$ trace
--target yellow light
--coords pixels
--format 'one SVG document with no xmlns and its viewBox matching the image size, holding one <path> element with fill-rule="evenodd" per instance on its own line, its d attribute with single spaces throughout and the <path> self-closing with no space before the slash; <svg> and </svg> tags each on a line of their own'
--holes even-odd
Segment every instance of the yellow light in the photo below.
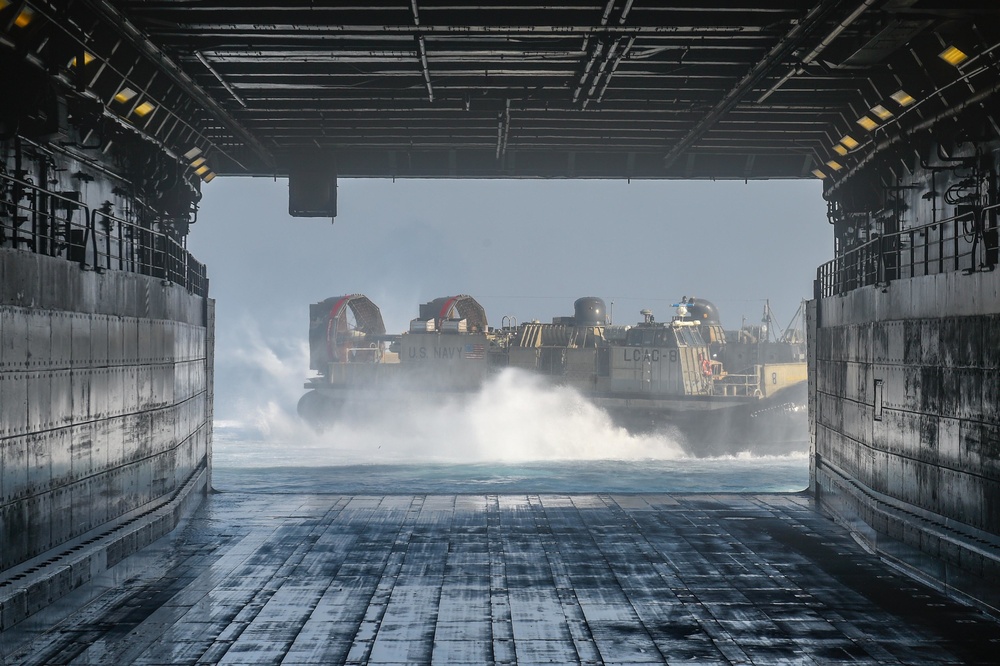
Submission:
<svg viewBox="0 0 1000 666">
<path fill-rule="evenodd" d="M 856 121 L 856 122 L 865 129 L 870 131 L 875 129 L 878 126 L 876 122 L 867 116 L 863 116 Z"/>
<path fill-rule="evenodd" d="M 203 177 L 204 182 L 210 182 L 216 177 L 215 173 L 210 171 L 206 174 Z"/>
<path fill-rule="evenodd" d="M 137 106 L 134 110 L 135 114 L 141 117 L 145 116 L 152 112 L 156 107 L 151 103 L 147 101 L 143 101 L 142 103 Z"/>
<path fill-rule="evenodd" d="M 969 56 L 955 46 L 950 46 L 939 54 L 939 57 L 951 65 L 956 66 L 967 60 Z"/>
<path fill-rule="evenodd" d="M 193 147 L 183 155 L 188 160 L 192 160 L 196 157 L 202 153 L 201 149 L 197 147 Z"/>
<path fill-rule="evenodd" d="M 193 169 L 200 166 L 206 162 L 206 158 L 204 156 L 200 157 L 199 157 L 190 163 L 190 165 Z"/>
<path fill-rule="evenodd" d="M 90 53 L 85 51 L 83 55 L 83 64 L 84 66 L 88 65 L 95 59 L 94 55 Z M 74 67 L 78 65 L 80 59 L 79 56 L 75 56 L 70 62 L 69 66 Z"/>
<path fill-rule="evenodd" d="M 838 143 L 833 149 L 838 155 L 844 156 L 848 154 L 848 149 L 844 146 Z"/>
<path fill-rule="evenodd" d="M 840 163 L 834 160 L 829 160 L 825 164 L 835 171 L 842 169 L 844 167 Z"/>
<path fill-rule="evenodd" d="M 895 93 L 891 95 L 891 98 L 898 103 L 901 107 L 906 107 L 912 104 L 916 101 L 915 98 L 910 95 L 903 90 L 900 90 Z"/>
<path fill-rule="evenodd" d="M 894 114 L 887 109 L 881 105 L 877 105 L 871 108 L 871 112 L 882 121 L 889 120 Z"/>
<path fill-rule="evenodd" d="M 13 24 L 19 28 L 24 28 L 30 24 L 34 16 L 34 11 L 26 6 L 18 15 Z"/>
<path fill-rule="evenodd" d="M 840 143 L 844 145 L 848 150 L 852 150 L 858 147 L 859 142 L 849 135 L 845 135 L 845 136 L 841 138 Z"/>
<path fill-rule="evenodd" d="M 200 176 L 205 173 L 209 171 L 209 167 L 207 165 L 203 165 L 201 166 L 195 170 L 195 174 Z"/>
<path fill-rule="evenodd" d="M 825 179 L 826 175 L 822 170 L 818 169 L 813 169 L 812 173 L 816 178 L 821 179 Z"/>
<path fill-rule="evenodd" d="M 120 90 L 114 97 L 114 100 L 120 103 L 125 103 L 131 100 L 136 96 L 137 92 L 130 88 L 126 87 Z"/>
</svg>

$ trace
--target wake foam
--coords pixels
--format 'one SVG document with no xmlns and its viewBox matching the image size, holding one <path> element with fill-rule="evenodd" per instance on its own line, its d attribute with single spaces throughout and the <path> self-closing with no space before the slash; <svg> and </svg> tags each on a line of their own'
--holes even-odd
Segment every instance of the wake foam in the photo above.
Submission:
<svg viewBox="0 0 1000 666">
<path fill-rule="evenodd" d="M 216 361 L 236 380 L 221 382 L 216 402 L 231 405 L 215 424 L 215 458 L 217 465 L 260 466 L 322 466 L 352 464 L 529 462 L 621 460 L 626 461 L 688 459 L 676 432 L 668 430 L 651 434 L 632 434 L 613 423 L 609 415 L 573 389 L 552 384 L 544 378 L 522 370 L 507 369 L 488 380 L 479 391 L 464 395 L 428 392 L 419 385 L 390 387 L 376 395 L 357 396 L 345 405 L 342 418 L 319 434 L 300 419 L 294 406 L 305 391 L 302 387 L 308 365 L 308 347 L 302 341 L 268 342 L 250 321 L 244 322 L 242 338 L 235 344 L 222 345 Z M 784 456 L 752 456 L 746 453 L 735 456 L 721 456 L 717 459 L 779 459 Z M 800 450 L 788 455 L 804 459 L 808 456 Z"/>
<path fill-rule="evenodd" d="M 666 434 L 633 435 L 613 423 L 609 415 L 571 388 L 550 385 L 541 378 L 520 370 L 507 369 L 488 381 L 479 391 L 468 395 L 439 394 L 406 390 L 401 387 L 349 400 L 343 410 L 345 416 L 320 433 L 311 430 L 292 410 L 271 399 L 257 406 L 241 421 L 228 420 L 216 435 L 220 443 L 235 444 L 235 440 L 264 442 L 283 452 L 278 458 L 297 465 L 426 462 L 468 463 L 489 462 L 675 459 L 686 457 L 675 438 Z"/>
</svg>

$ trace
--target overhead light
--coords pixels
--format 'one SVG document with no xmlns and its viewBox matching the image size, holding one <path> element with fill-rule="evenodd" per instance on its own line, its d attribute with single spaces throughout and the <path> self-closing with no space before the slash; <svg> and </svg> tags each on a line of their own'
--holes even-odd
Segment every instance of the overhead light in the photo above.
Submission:
<svg viewBox="0 0 1000 666">
<path fill-rule="evenodd" d="M 910 95 L 903 90 L 900 90 L 895 93 L 891 95 L 891 98 L 898 103 L 901 107 L 906 107 L 912 104 L 916 101 L 915 98 Z"/>
<path fill-rule="evenodd" d="M 25 28 L 30 24 L 34 17 L 34 11 L 28 7 L 24 7 L 15 19 L 14 21 L 14 25 L 19 28 Z"/>
<path fill-rule="evenodd" d="M 205 173 L 209 171 L 209 167 L 206 165 L 202 165 L 195 170 L 195 174 L 200 176 Z"/>
<path fill-rule="evenodd" d="M 143 117 L 155 110 L 156 106 L 148 101 L 144 101 L 135 108 L 133 112 L 138 116 Z"/>
<path fill-rule="evenodd" d="M 824 179 L 826 178 L 826 174 L 821 170 L 817 168 L 817 169 L 812 170 L 812 172 L 811 172 L 816 178 L 820 179 Z"/>
<path fill-rule="evenodd" d="M 83 64 L 84 66 L 88 65 L 95 59 L 94 55 L 90 53 L 85 51 L 83 54 Z M 73 67 L 77 66 L 80 60 L 80 56 L 76 56 L 71 59 L 69 66 Z"/>
<path fill-rule="evenodd" d="M 210 171 L 204 175 L 203 178 L 204 182 L 211 182 L 216 176 L 217 175 L 213 172 Z"/>
<path fill-rule="evenodd" d="M 871 131 L 875 129 L 879 124 L 866 115 L 859 118 L 856 122 L 865 129 Z"/>
<path fill-rule="evenodd" d="M 114 96 L 114 100 L 120 103 L 125 103 L 131 100 L 136 96 L 137 92 L 128 87 L 124 87 Z"/>
<path fill-rule="evenodd" d="M 847 156 L 848 150 L 845 146 L 841 144 L 836 144 L 833 149 L 836 153 L 842 156 Z"/>
<path fill-rule="evenodd" d="M 948 63 L 954 66 L 957 66 L 968 59 L 968 55 L 955 46 L 950 46 L 939 54 L 939 57 Z"/>
<path fill-rule="evenodd" d="M 193 147 L 184 154 L 185 159 L 192 160 L 203 152 L 199 147 Z"/>
<path fill-rule="evenodd" d="M 858 147 L 859 142 L 850 135 L 846 135 L 840 139 L 840 143 L 844 145 L 848 150 L 852 150 Z"/>
<path fill-rule="evenodd" d="M 887 120 L 893 116 L 894 114 L 887 109 L 881 105 L 877 105 L 871 108 L 871 112 L 881 120 L 883 121 Z"/>
<path fill-rule="evenodd" d="M 195 168 L 200 166 L 206 162 L 206 158 L 203 156 L 199 157 L 190 163 L 190 167 Z"/>
<path fill-rule="evenodd" d="M 843 168 L 843 165 L 838 162 L 834 160 L 829 160 L 825 164 L 835 171 L 837 171 Z"/>
</svg>

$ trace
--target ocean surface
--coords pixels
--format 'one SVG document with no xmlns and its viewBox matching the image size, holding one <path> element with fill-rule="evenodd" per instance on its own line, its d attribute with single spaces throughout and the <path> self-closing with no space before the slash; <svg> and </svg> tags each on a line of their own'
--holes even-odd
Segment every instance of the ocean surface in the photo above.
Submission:
<svg viewBox="0 0 1000 666">
<path fill-rule="evenodd" d="M 333 438 L 309 433 L 266 433 L 218 422 L 215 427 L 213 482 L 215 490 L 235 492 L 365 494 L 638 493 L 683 492 L 797 492 L 808 486 L 808 455 L 805 441 L 791 446 L 785 455 L 756 456 L 747 451 L 733 456 L 702 458 L 688 456 L 668 442 L 622 435 L 616 446 L 603 451 L 592 443 L 579 446 L 579 456 L 563 445 L 552 449 L 551 442 L 542 442 L 533 456 L 530 443 L 488 451 L 473 446 L 445 445 L 438 438 L 423 447 L 406 437 L 383 434 L 376 443 L 368 433 Z"/>
</svg>

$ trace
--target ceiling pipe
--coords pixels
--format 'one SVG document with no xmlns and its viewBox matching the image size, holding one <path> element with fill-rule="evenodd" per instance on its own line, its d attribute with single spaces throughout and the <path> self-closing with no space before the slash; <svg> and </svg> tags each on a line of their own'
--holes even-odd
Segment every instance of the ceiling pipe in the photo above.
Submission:
<svg viewBox="0 0 1000 666">
<path fill-rule="evenodd" d="M 603 75 L 605 80 L 599 96 L 602 97 L 617 67 L 620 60 L 635 41 L 635 36 L 627 37 L 623 35 L 619 37 L 613 42 L 604 56 L 583 99 L 581 108 L 586 109 L 589 103 L 593 98 Z M 575 91 L 573 99 L 574 103 L 578 102 L 581 93 L 586 86 L 587 79 L 593 68 L 595 61 L 602 51 L 603 47 L 597 49 L 586 67 L 579 86 Z M 624 26 L 633 4 L 634 0 L 627 0 L 622 9 L 618 19 L 618 26 Z M 606 29 L 615 0 L 609 0 L 601 19 L 600 26 Z M 628 43 L 624 51 L 620 50 L 624 43 Z"/>
<path fill-rule="evenodd" d="M 434 94 L 430 76 L 426 45 L 424 36 L 418 33 L 416 37 L 418 52 L 418 58 L 421 65 L 423 75 L 428 95 L 429 102 L 434 103 Z M 419 12 L 417 4 L 417 0 L 411 0 L 411 9 L 415 27 L 419 28 L 420 25 Z"/>
<path fill-rule="evenodd" d="M 663 159 L 664 168 L 669 169 L 683 153 L 710 130 L 723 116 L 737 104 L 762 80 L 769 75 L 772 69 L 787 58 L 795 49 L 799 47 L 810 31 L 823 20 L 831 10 L 831 3 L 820 0 L 790 31 L 775 44 L 765 57 L 756 63 L 746 75 L 705 115 L 696 124 L 684 137 L 668 150 Z"/>
<path fill-rule="evenodd" d="M 596 99 L 597 103 L 601 103 L 612 78 L 622 60 L 628 57 L 635 41 L 635 37 L 631 37 L 628 41 L 625 47 L 613 63 L 611 69 L 605 78 L 604 82 Z"/>
<path fill-rule="evenodd" d="M 247 103 L 211 64 L 203 54 L 199 51 L 193 52 L 197 58 L 241 106 L 247 108 Z"/>
<path fill-rule="evenodd" d="M 808 54 L 802 60 L 802 64 L 809 64 L 824 50 L 848 27 L 866 10 L 877 1 L 875 0 L 864 0 L 851 14 L 838 24 L 838 26 L 826 37 Z"/>
<path fill-rule="evenodd" d="M 864 0 L 849 16 L 842 21 L 808 54 L 801 61 L 800 66 L 792 68 L 757 100 L 758 105 L 763 102 L 794 76 L 804 73 L 803 65 L 809 65 L 824 50 L 867 9 L 877 0 Z"/>
<path fill-rule="evenodd" d="M 573 99 L 574 104 L 578 102 L 581 94 L 586 87 L 587 82 L 594 65 L 604 48 L 604 44 L 599 42 L 593 50 L 581 76 L 578 84 L 574 92 Z M 616 0 L 607 0 L 605 7 L 598 25 L 598 29 L 604 30 L 607 26 L 610 15 Z M 582 50 L 585 54 L 590 44 L 590 34 L 585 35 L 582 47 Z"/>
</svg>

